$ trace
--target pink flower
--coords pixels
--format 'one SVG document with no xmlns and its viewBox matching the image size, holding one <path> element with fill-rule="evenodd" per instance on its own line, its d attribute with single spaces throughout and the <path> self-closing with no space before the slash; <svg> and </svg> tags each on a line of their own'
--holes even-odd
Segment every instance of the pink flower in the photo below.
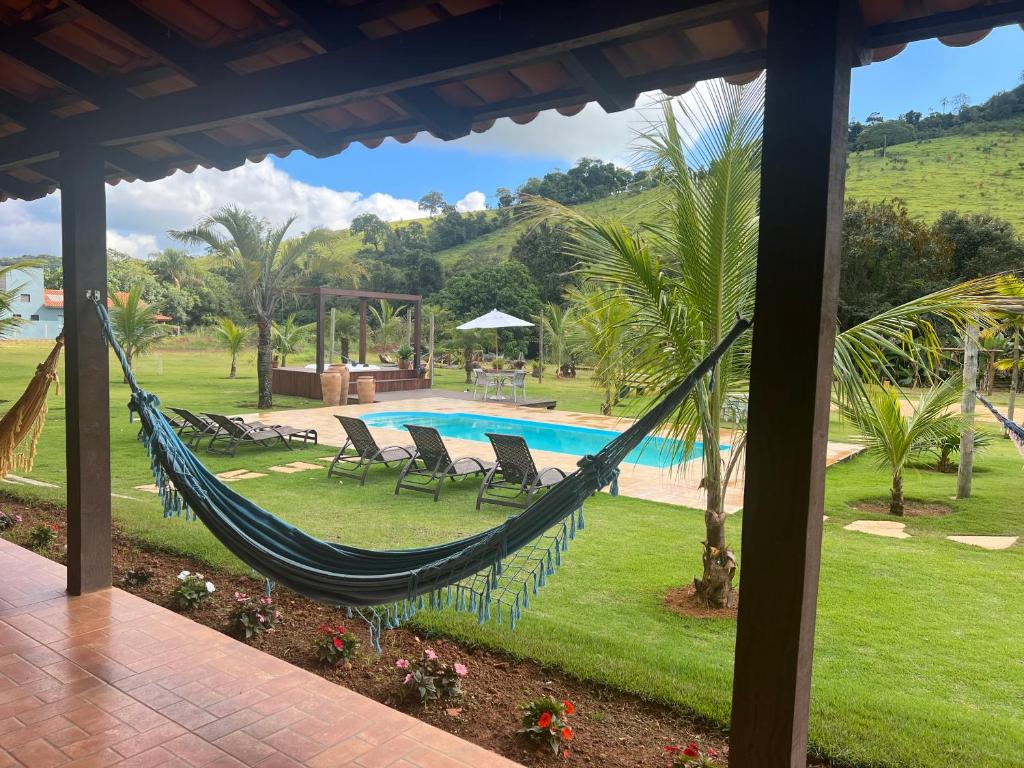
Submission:
<svg viewBox="0 0 1024 768">
<path fill-rule="evenodd" d="M 247 594 L 236 591 L 233 596 L 236 601 L 243 601 L 247 599 Z"/>
<path fill-rule="evenodd" d="M 267 596 L 264 596 L 260 598 L 260 603 L 264 605 L 270 605 L 272 602 L 272 598 L 271 598 Z"/>
<path fill-rule="evenodd" d="M 468 672 L 467 667 L 461 663 L 456 662 L 453 666 L 455 673 L 460 677 L 465 677 Z"/>
<path fill-rule="evenodd" d="M 427 659 L 432 661 L 437 660 L 438 656 L 432 649 L 425 649 L 425 655 Z"/>
<path fill-rule="evenodd" d="M 403 683 L 404 685 L 408 685 L 412 680 L 413 679 L 413 675 L 412 673 L 408 673 L 405 677 Z"/>
<path fill-rule="evenodd" d="M 258 619 L 259 623 L 263 624 L 266 623 L 266 619 L 264 615 L 260 614 L 258 614 Z"/>
<path fill-rule="evenodd" d="M 408 669 L 411 663 L 406 659 L 403 658 L 396 661 L 396 667 L 400 669 Z"/>
</svg>

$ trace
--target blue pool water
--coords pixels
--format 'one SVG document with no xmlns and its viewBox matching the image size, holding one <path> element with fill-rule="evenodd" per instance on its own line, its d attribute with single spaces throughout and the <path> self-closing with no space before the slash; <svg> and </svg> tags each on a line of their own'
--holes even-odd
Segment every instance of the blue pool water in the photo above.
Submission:
<svg viewBox="0 0 1024 768">
<path fill-rule="evenodd" d="M 368 426 L 404 430 L 405 423 L 433 427 L 443 436 L 448 437 L 487 442 L 486 432 L 520 435 L 533 450 L 564 453 L 579 456 L 596 453 L 620 433 L 608 430 L 468 413 L 442 413 L 411 411 L 371 413 L 363 417 Z M 703 456 L 703 446 L 699 443 L 684 457 L 681 442 L 652 436 L 627 456 L 626 462 L 647 466 L 665 468 L 686 460 Z"/>
</svg>

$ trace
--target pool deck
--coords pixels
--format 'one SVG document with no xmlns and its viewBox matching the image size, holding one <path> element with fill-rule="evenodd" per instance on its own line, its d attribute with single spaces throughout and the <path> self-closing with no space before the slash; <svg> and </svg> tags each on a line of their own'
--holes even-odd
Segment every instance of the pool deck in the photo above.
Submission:
<svg viewBox="0 0 1024 768">
<path fill-rule="evenodd" d="M 546 423 L 622 431 L 632 423 L 632 419 L 558 410 L 543 410 L 528 407 L 512 408 L 506 403 L 495 403 L 446 397 L 434 390 L 435 396 L 388 400 L 372 404 L 292 410 L 273 413 L 250 414 L 247 418 L 317 429 L 321 445 L 339 446 L 344 443 L 344 433 L 334 414 L 355 416 L 390 411 L 428 411 L 438 413 L 474 413 Z M 705 493 L 699 486 L 701 479 L 701 461 L 693 460 L 669 469 L 629 464 L 622 465 L 619 481 L 619 495 L 700 509 L 704 506 Z M 473 456 L 486 460 L 495 459 L 490 443 L 446 437 L 445 441 L 454 457 Z M 575 470 L 578 457 L 567 454 L 535 450 L 534 457 L 539 467 L 558 467 L 568 471 Z M 726 511 L 731 514 L 742 507 L 744 470 L 742 459 L 726 495 Z M 404 430 L 371 427 L 371 431 L 381 445 L 410 445 L 411 439 Z M 829 442 L 826 463 L 832 465 L 859 453 L 864 447 L 854 444 Z M 720 443 L 729 444 L 733 438 L 730 431 L 722 430 Z"/>
</svg>

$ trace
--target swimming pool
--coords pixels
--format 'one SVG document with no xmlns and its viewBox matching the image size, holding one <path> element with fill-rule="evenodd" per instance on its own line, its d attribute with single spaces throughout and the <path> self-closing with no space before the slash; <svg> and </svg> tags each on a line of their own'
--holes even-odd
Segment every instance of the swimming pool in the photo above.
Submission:
<svg viewBox="0 0 1024 768">
<path fill-rule="evenodd" d="M 363 417 L 368 426 L 404 430 L 405 423 L 433 427 L 444 437 L 448 437 L 487 442 L 486 432 L 520 435 L 535 450 L 564 453 L 579 456 L 596 453 L 609 441 L 620 434 L 615 431 L 470 413 L 440 413 L 420 411 L 396 411 L 369 414 Z M 684 457 L 681 442 L 652 436 L 627 456 L 626 463 L 662 468 L 672 466 L 685 460 L 702 457 L 704 447 L 699 443 Z"/>
</svg>

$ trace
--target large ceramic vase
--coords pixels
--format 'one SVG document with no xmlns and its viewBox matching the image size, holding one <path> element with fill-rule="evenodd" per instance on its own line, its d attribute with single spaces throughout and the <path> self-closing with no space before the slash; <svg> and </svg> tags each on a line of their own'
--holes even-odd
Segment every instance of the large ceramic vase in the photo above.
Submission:
<svg viewBox="0 0 1024 768">
<path fill-rule="evenodd" d="M 348 400 L 350 389 L 350 383 L 351 375 L 347 365 L 341 364 L 333 364 L 330 369 L 331 373 L 336 373 L 340 375 L 341 382 L 340 391 L 340 399 L 338 404 L 344 406 L 348 404 Z"/>
<path fill-rule="evenodd" d="M 374 402 L 375 398 L 375 379 L 371 376 L 361 376 L 357 378 L 357 391 L 359 404 L 370 404 Z"/>
<path fill-rule="evenodd" d="M 340 373 L 333 371 L 326 371 L 320 375 L 322 395 L 322 399 L 325 406 L 337 406 L 341 403 L 342 379 Z"/>
</svg>

